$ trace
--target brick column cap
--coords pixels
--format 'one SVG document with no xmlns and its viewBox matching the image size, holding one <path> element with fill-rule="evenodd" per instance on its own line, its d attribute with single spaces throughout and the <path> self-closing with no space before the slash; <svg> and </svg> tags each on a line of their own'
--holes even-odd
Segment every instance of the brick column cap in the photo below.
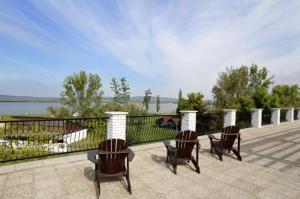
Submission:
<svg viewBox="0 0 300 199">
<path fill-rule="evenodd" d="M 127 115 L 128 113 L 129 112 L 125 112 L 111 111 L 107 111 L 109 112 L 105 112 L 105 114 L 110 115 Z"/>
<path fill-rule="evenodd" d="M 234 109 L 223 109 L 223 112 L 236 112 L 238 110 Z"/>
<path fill-rule="evenodd" d="M 191 110 L 181 110 L 180 113 L 197 113 L 199 111 Z"/>
<path fill-rule="evenodd" d="M 293 107 L 289 107 L 285 108 L 281 108 L 284 110 L 292 110 L 296 108 Z"/>
<path fill-rule="evenodd" d="M 282 108 L 269 108 L 272 110 L 280 110 Z"/>
<path fill-rule="evenodd" d="M 264 109 L 260 108 L 253 108 L 250 110 L 254 111 L 259 110 L 257 111 L 262 110 Z"/>
</svg>

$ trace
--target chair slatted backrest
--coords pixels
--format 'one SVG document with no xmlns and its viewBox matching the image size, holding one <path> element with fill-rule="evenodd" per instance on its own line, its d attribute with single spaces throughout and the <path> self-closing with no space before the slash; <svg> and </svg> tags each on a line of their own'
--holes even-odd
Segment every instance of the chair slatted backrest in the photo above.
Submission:
<svg viewBox="0 0 300 199">
<path fill-rule="evenodd" d="M 223 127 L 223 132 L 221 136 L 221 141 L 223 150 L 224 149 L 231 149 L 235 141 L 239 134 L 239 130 L 240 130 L 238 126 L 228 126 L 224 128 Z"/>
<path fill-rule="evenodd" d="M 109 139 L 105 141 L 104 141 L 99 144 L 99 149 L 104 151 L 108 154 L 102 154 L 98 156 L 101 160 L 100 169 L 102 173 L 107 174 L 116 174 L 121 172 L 124 171 L 126 154 L 125 153 L 117 154 L 113 154 L 111 153 L 121 151 L 127 148 L 126 142 L 124 140 L 120 139 Z"/>
<path fill-rule="evenodd" d="M 176 141 L 177 155 L 177 157 L 183 159 L 188 159 L 191 157 L 192 151 L 195 145 L 195 142 L 179 142 L 182 141 L 194 140 L 197 139 L 197 133 L 193 131 L 188 130 L 186 131 L 181 132 L 176 135 L 176 140 L 181 140 L 179 141 Z"/>
</svg>

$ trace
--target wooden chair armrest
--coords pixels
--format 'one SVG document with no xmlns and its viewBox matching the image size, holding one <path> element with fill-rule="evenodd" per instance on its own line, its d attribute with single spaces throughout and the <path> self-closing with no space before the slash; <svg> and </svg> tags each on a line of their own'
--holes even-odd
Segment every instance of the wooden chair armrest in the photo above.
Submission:
<svg viewBox="0 0 300 199">
<path fill-rule="evenodd" d="M 173 147 L 170 142 L 170 140 L 163 140 L 163 144 L 164 144 L 166 148 Z"/>
<path fill-rule="evenodd" d="M 97 154 L 96 150 L 90 150 L 92 151 L 88 151 L 87 154 L 87 159 L 92 162 L 95 163 L 97 163 Z"/>
<path fill-rule="evenodd" d="M 176 139 L 176 142 L 185 143 L 196 143 L 200 141 L 198 139 L 190 140 L 184 140 Z"/>
<path fill-rule="evenodd" d="M 223 135 L 236 135 L 240 136 L 242 134 L 238 133 L 232 133 L 234 134 L 228 133 L 220 133 Z"/>
<path fill-rule="evenodd" d="M 221 139 L 217 138 L 212 134 L 209 134 L 207 135 L 211 141 L 215 140 L 219 140 Z"/>
<path fill-rule="evenodd" d="M 120 151 L 112 152 L 106 151 L 99 149 L 97 149 L 97 154 L 100 155 L 116 154 L 127 154 L 127 156 L 129 152 L 128 148 Z"/>
</svg>

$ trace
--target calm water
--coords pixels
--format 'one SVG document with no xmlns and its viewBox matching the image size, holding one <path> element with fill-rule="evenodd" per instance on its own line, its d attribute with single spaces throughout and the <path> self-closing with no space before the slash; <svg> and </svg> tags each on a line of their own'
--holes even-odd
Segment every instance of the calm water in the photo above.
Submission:
<svg viewBox="0 0 300 199">
<path fill-rule="evenodd" d="M 0 102 L 0 114 L 42 114 L 47 113 L 47 107 L 52 106 L 61 106 L 61 103 L 55 102 Z M 162 103 L 161 106 L 160 113 L 172 113 L 176 112 L 177 104 L 169 103 Z M 156 113 L 156 104 L 150 104 L 149 112 Z"/>
</svg>

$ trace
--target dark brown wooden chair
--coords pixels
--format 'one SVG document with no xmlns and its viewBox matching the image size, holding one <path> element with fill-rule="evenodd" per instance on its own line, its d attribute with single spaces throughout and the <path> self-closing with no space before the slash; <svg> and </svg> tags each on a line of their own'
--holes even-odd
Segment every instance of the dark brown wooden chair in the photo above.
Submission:
<svg viewBox="0 0 300 199">
<path fill-rule="evenodd" d="M 99 148 L 97 151 L 98 158 L 98 162 L 95 166 L 95 179 L 96 183 L 97 195 L 99 198 L 101 190 L 100 181 L 100 180 L 105 177 L 125 176 L 127 183 L 127 189 L 130 194 L 132 193 L 131 189 L 131 185 L 129 177 L 129 162 L 128 155 L 129 151 L 125 141 L 121 139 L 109 139 L 99 144 Z"/>
<path fill-rule="evenodd" d="M 242 161 L 242 158 L 240 154 L 240 139 L 241 141 L 239 130 L 240 130 L 238 126 L 228 126 L 224 128 L 223 127 L 223 132 L 221 133 L 221 137 L 220 139 L 211 134 L 209 135 L 208 136 L 210 140 L 211 148 L 211 153 L 215 152 L 218 156 L 221 161 L 223 160 L 222 155 L 227 151 L 229 154 L 232 150 L 236 156 L 237 156 L 238 160 Z M 234 147 L 233 146 L 235 142 L 236 138 L 238 140 L 238 144 L 237 149 Z"/>
<path fill-rule="evenodd" d="M 179 160 L 184 160 L 189 162 L 191 160 L 193 164 L 196 169 L 196 172 L 200 173 L 200 168 L 198 162 L 199 145 L 199 141 L 196 136 L 198 136 L 196 132 L 187 130 L 182 132 L 178 133 L 176 137 L 176 147 L 171 146 L 170 141 L 168 140 L 163 141 L 164 144 L 167 150 L 167 159 L 166 161 L 172 165 L 174 173 L 176 174 L 177 172 L 177 165 Z M 196 159 L 192 156 L 192 152 L 194 148 L 195 144 L 196 146 Z"/>
</svg>

